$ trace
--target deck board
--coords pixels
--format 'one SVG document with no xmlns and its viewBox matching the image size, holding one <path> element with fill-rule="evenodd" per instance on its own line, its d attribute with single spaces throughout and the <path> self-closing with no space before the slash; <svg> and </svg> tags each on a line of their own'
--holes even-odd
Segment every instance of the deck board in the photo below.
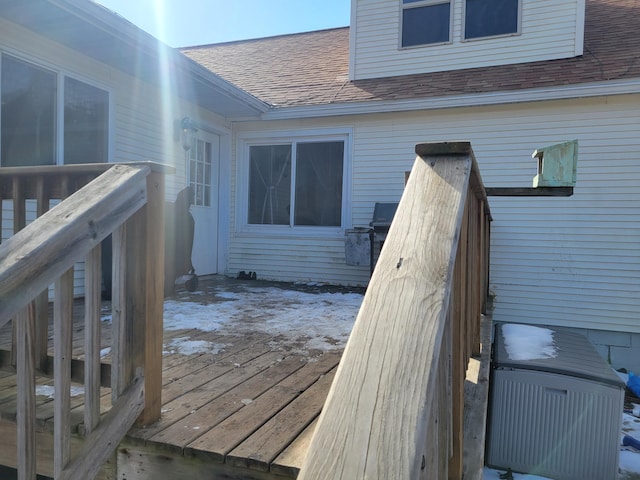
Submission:
<svg viewBox="0 0 640 480">
<path fill-rule="evenodd" d="M 193 472 L 196 464 L 208 471 L 233 472 L 239 478 L 290 478 L 296 477 L 316 421 L 342 354 L 342 350 L 300 352 L 288 345 L 284 345 L 278 337 L 262 332 L 232 334 L 186 328 L 181 330 L 165 330 L 164 335 L 163 359 L 162 418 L 152 425 L 132 428 L 124 442 L 127 446 L 117 457 L 126 460 L 129 447 L 144 453 L 137 458 L 153 463 L 158 456 L 172 460 L 177 471 Z M 15 420 L 16 377 L 11 371 L 0 370 L 0 417 L 7 420 Z M 83 304 L 77 300 L 74 305 L 73 357 L 82 360 L 84 355 Z M 39 395 L 37 413 L 39 435 L 51 434 L 53 430 L 53 400 Z M 82 395 L 71 396 L 72 431 L 83 433 L 84 399 Z M 207 342 L 213 348 L 207 353 L 186 354 L 177 347 L 185 342 Z M 101 350 L 111 347 L 111 321 L 101 321 Z M 8 351 L 11 344 L 10 324 L 0 329 L 0 350 Z M 102 387 L 100 402 L 102 416 L 110 409 L 111 398 L 110 389 Z M 184 300 L 213 301 L 212 289 L 203 283 L 205 295 L 194 298 L 183 292 Z M 53 385 L 51 378 L 37 376 L 38 385 Z M 53 328 L 49 327 L 49 355 L 53 354 L 52 338 Z M 104 303 L 101 311 L 104 318 L 109 316 L 109 303 Z M 102 363 L 110 363 L 110 353 L 102 355 Z M 154 464 L 149 471 L 157 471 Z"/>
</svg>

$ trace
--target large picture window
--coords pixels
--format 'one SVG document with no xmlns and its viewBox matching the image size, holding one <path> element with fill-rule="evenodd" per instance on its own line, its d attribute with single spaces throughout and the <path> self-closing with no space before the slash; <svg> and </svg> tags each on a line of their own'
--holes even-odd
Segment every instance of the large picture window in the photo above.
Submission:
<svg viewBox="0 0 640 480">
<path fill-rule="evenodd" d="M 64 163 L 68 164 L 89 163 L 98 163 L 107 162 L 108 130 L 108 92 L 71 78 L 65 78 L 64 95 Z"/>
<path fill-rule="evenodd" d="M 284 144 L 250 145 L 249 150 L 248 191 L 248 223 L 262 225 L 308 226 L 337 227 L 342 226 L 343 181 L 345 142 L 341 140 L 335 141 L 296 141 Z"/>
<path fill-rule="evenodd" d="M 109 95 L 106 91 L 86 83 L 54 72 L 8 55 L 2 55 L 0 82 L 0 167 L 23 166 L 108 162 L 108 151 Z M 62 85 L 62 105 L 58 104 L 58 85 Z M 63 117 L 62 125 L 58 125 L 59 111 Z"/>
<path fill-rule="evenodd" d="M 55 73 L 3 54 L 1 65 L 1 80 L 0 84 L 1 104 L 0 126 L 1 130 L 1 141 L 0 166 L 51 165 L 56 163 L 56 107 L 57 77 Z"/>
<path fill-rule="evenodd" d="M 402 34 L 401 47 L 407 47 L 438 43 L 450 42 L 451 4 L 452 3 L 434 0 L 402 0 Z"/>
<path fill-rule="evenodd" d="M 501 35 L 513 34 L 518 32 L 519 8 L 520 0 L 466 0 L 465 7 L 465 38 L 469 39 Z"/>
</svg>

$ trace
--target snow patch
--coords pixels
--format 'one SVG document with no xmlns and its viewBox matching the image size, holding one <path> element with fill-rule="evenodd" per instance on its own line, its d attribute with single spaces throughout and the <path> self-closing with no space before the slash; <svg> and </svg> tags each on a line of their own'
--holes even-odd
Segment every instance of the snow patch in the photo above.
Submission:
<svg viewBox="0 0 640 480">
<path fill-rule="evenodd" d="M 36 388 L 36 396 L 44 396 L 53 399 L 55 392 L 54 386 L 44 385 L 37 385 Z M 72 397 L 79 396 L 84 394 L 84 387 L 71 386 L 70 390 L 70 394 Z"/>
<path fill-rule="evenodd" d="M 190 340 L 189 337 L 181 337 L 172 339 L 168 346 L 172 349 L 168 352 L 174 353 L 176 352 L 185 355 L 203 354 L 210 353 L 215 355 L 224 350 L 227 346 L 226 344 L 214 343 L 208 341 Z"/>
<path fill-rule="evenodd" d="M 557 350 L 554 344 L 553 335 L 553 331 L 549 329 L 527 325 L 513 324 L 505 324 L 502 327 L 506 351 L 510 359 L 520 361 L 540 359 L 555 358 L 557 355 Z"/>
<path fill-rule="evenodd" d="M 215 331 L 221 334 L 238 335 L 262 332 L 292 342 L 302 351 L 315 349 L 325 351 L 344 348 L 363 298 L 362 294 L 352 293 L 311 293 L 288 290 L 272 287 L 257 287 L 243 293 L 229 292 L 215 292 L 216 296 L 220 301 L 208 304 L 181 301 L 167 300 L 164 305 L 164 326 L 166 330 L 197 329 L 203 331 Z"/>
</svg>

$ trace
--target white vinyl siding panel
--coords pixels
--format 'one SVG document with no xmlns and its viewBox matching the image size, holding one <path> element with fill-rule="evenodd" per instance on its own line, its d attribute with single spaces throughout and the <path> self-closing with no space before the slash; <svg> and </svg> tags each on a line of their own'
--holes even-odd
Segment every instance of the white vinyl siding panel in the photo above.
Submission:
<svg viewBox="0 0 640 480">
<path fill-rule="evenodd" d="M 486 187 L 529 187 L 537 171 L 537 162 L 530 156 L 536 148 L 574 139 L 579 141 L 578 175 L 574 196 L 566 198 L 507 198 L 493 197 L 489 199 L 494 220 L 492 225 L 490 290 L 496 295 L 494 320 L 634 332 L 640 332 L 640 160 L 640 94 L 569 101 L 542 102 L 507 106 L 467 108 L 422 112 L 361 116 L 353 119 L 353 144 L 351 222 L 354 227 L 369 225 L 375 202 L 398 202 L 404 187 L 404 172 L 410 170 L 415 158 L 414 145 L 421 142 L 465 139 L 471 141 Z M 369 268 L 346 266 L 341 239 L 296 238 L 248 238 L 236 233 L 231 239 L 230 271 L 253 270 L 263 277 L 348 284 L 367 283 Z M 332 124 L 332 119 L 307 122 L 308 126 L 325 127 Z M 241 128 L 267 128 L 251 123 Z M 286 124 L 274 122 L 273 128 L 285 128 Z"/>
<path fill-rule="evenodd" d="M 214 125 L 221 130 L 227 128 L 223 119 L 194 105 L 182 101 L 175 96 L 165 94 L 158 86 L 145 83 L 120 71 L 39 36 L 33 32 L 0 18 L 0 51 L 80 80 L 109 91 L 111 108 L 109 114 L 109 162 L 128 162 L 151 161 L 176 167 L 176 174 L 167 176 L 166 199 L 174 201 L 178 191 L 185 186 L 185 174 L 184 153 L 175 127 L 176 121 L 187 115 L 205 124 Z M 4 239 L 12 234 L 12 215 L 10 202 L 4 200 L 3 223 L 0 233 Z M 83 291 L 83 268 L 80 264 L 75 280 L 75 295 L 81 295 Z"/>
<path fill-rule="evenodd" d="M 522 0 L 520 34 L 491 38 L 481 38 L 467 41 L 463 40 L 463 0 L 453 0 L 452 43 L 443 45 L 428 45 L 401 49 L 400 44 L 400 18 L 401 12 L 399 0 L 361 0 L 354 3 L 356 21 L 354 54 L 350 60 L 354 79 L 373 78 L 520 63 L 574 57 L 583 40 L 576 37 L 583 34 L 583 26 L 577 24 L 585 17 L 579 13 L 585 8 L 583 0 Z"/>
</svg>

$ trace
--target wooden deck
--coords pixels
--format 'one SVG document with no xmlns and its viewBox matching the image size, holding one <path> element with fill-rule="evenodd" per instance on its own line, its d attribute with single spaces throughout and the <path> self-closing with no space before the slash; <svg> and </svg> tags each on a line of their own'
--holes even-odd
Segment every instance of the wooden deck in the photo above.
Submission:
<svg viewBox="0 0 640 480">
<path fill-rule="evenodd" d="M 342 352 L 338 350 L 324 352 L 319 350 L 303 352 L 281 337 L 259 332 L 219 333 L 196 330 L 164 330 L 162 420 L 144 428 L 134 427 L 118 450 L 117 455 L 102 473 L 103 478 L 112 478 L 117 467 L 117 478 L 153 479 L 180 478 L 295 478 L 303 460 L 312 431 L 327 394 Z M 7 438 L 16 416 L 16 376 L 9 371 L 0 371 L 0 433 L 5 433 L 0 448 L 8 453 L 1 463 L 11 464 L 12 440 Z M 45 437 L 53 431 L 53 400 L 40 394 L 37 407 L 39 446 L 43 445 L 39 459 L 47 457 Z M 214 300 L 221 288 L 232 289 L 241 282 L 215 277 L 204 282 L 197 294 L 181 293 L 180 299 L 205 303 Z M 188 338 L 188 342 L 208 342 L 215 347 L 212 353 L 182 354 L 169 347 L 175 340 L 183 341 Z M 74 358 L 81 360 L 83 351 L 82 302 L 77 301 L 74 311 Z M 83 395 L 73 395 L 73 429 L 79 434 L 83 429 Z M 5 362 L 9 359 L 10 327 L 0 330 L 0 350 Z M 108 350 L 111 340 L 111 323 L 105 320 L 102 324 L 102 347 Z M 110 389 L 103 388 L 102 414 L 110 408 Z M 37 384 L 44 390 L 54 384 L 51 378 L 37 377 Z M 102 313 L 109 315 L 109 303 L 105 302 Z M 38 466 L 38 470 L 47 475 L 49 468 Z M 110 357 L 106 354 L 103 361 L 108 364 Z"/>
</svg>

